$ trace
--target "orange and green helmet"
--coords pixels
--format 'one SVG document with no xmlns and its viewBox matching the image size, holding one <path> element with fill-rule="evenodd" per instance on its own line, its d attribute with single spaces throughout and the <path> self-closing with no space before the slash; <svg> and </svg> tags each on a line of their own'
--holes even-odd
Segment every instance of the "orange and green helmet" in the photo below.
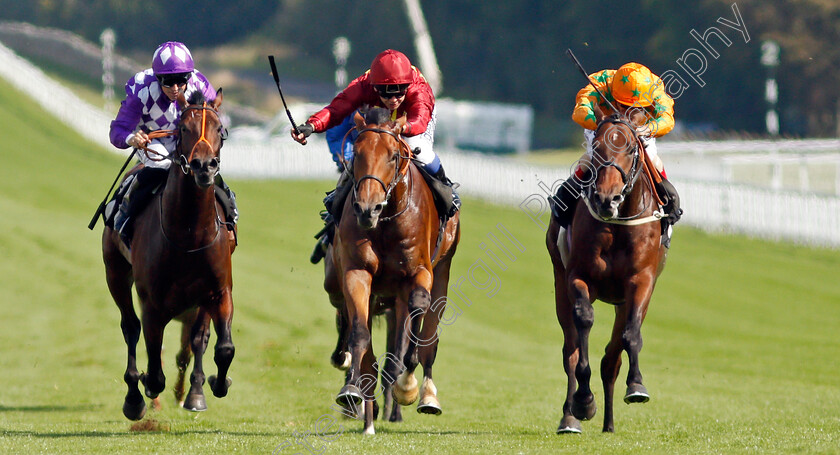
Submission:
<svg viewBox="0 0 840 455">
<path fill-rule="evenodd" d="M 651 90 L 656 78 L 648 68 L 643 65 L 632 62 L 623 65 L 614 73 L 610 88 L 611 93 L 615 100 L 620 103 L 629 106 L 637 106 L 646 107 L 652 105 L 651 94 Z"/>
</svg>

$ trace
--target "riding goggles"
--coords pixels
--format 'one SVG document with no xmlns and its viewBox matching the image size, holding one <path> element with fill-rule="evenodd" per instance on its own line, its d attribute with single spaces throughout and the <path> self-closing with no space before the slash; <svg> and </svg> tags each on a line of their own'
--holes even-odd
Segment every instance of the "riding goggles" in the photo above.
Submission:
<svg viewBox="0 0 840 455">
<path fill-rule="evenodd" d="M 380 85 L 374 86 L 380 97 L 384 99 L 395 98 L 393 97 L 399 98 L 405 95 L 409 84 L 391 84 L 387 85 Z"/>
<path fill-rule="evenodd" d="M 190 77 L 192 73 L 178 73 L 176 74 L 169 74 L 156 76 L 158 81 L 162 87 L 167 88 L 177 85 L 182 85 L 186 84 Z"/>
</svg>

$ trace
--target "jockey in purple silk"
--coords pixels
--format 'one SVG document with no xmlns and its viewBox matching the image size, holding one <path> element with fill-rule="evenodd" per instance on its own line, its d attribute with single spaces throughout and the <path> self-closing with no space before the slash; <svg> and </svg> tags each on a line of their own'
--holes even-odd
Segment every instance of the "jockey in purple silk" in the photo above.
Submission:
<svg viewBox="0 0 840 455">
<path fill-rule="evenodd" d="M 126 241 L 131 238 L 131 226 L 129 220 L 139 212 L 151 198 L 153 189 L 166 178 L 171 161 L 163 158 L 175 151 L 178 139 L 174 136 L 150 139 L 148 133 L 155 130 L 177 130 L 180 118 L 180 109 L 176 101 L 181 94 L 187 100 L 195 91 L 201 91 L 208 102 L 216 98 L 216 91 L 204 75 L 195 68 L 191 53 L 183 43 L 171 41 L 160 44 L 153 56 L 152 67 L 137 73 L 125 83 L 126 98 L 122 101 L 117 117 L 110 123 L 110 141 L 116 147 L 122 149 L 145 146 L 161 156 L 149 156 L 143 150 L 137 154 L 144 165 L 142 170 L 124 181 L 118 193 L 123 199 L 114 218 L 114 227 Z M 216 184 L 223 194 L 219 196 L 226 211 L 226 224 L 231 231 L 239 218 L 235 202 L 235 195 L 218 175 Z"/>
</svg>

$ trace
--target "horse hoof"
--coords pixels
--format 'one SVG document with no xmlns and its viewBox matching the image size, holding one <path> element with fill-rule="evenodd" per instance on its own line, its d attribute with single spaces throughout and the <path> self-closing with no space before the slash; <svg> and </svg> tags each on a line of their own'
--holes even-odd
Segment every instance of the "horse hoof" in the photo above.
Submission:
<svg viewBox="0 0 840 455">
<path fill-rule="evenodd" d="M 363 432 L 364 435 L 374 435 L 375 433 L 375 431 L 373 425 L 372 425 L 369 427 L 364 429 Z"/>
<path fill-rule="evenodd" d="M 436 399 L 427 399 L 423 402 L 419 403 L 417 407 L 417 412 L 422 414 L 441 415 L 442 413 L 442 409 L 439 403 Z"/>
<path fill-rule="evenodd" d="M 122 409 L 124 416 L 130 420 L 136 421 L 140 420 L 145 416 L 146 410 L 146 406 L 145 401 L 141 398 L 138 403 L 131 403 L 127 400 L 125 401 Z"/>
<path fill-rule="evenodd" d="M 394 384 L 392 391 L 392 395 L 400 405 L 407 406 L 412 404 L 417 400 L 419 393 L 419 388 L 414 374 L 409 374 L 405 373 L 400 374 Z"/>
<path fill-rule="evenodd" d="M 637 383 L 633 383 L 628 386 L 624 399 L 625 403 L 629 404 L 634 403 L 644 403 L 649 401 L 650 397 L 645 387 L 641 384 Z"/>
<path fill-rule="evenodd" d="M 208 383 L 210 386 L 213 393 L 217 398 L 221 398 L 226 396 L 229 388 L 232 384 L 232 379 L 228 377 L 225 381 L 223 387 L 220 382 L 218 391 L 216 387 L 217 381 L 217 375 L 211 375 L 208 379 Z"/>
<path fill-rule="evenodd" d="M 189 411 L 194 412 L 201 412 L 207 409 L 205 398 L 203 394 L 195 393 L 190 393 L 184 403 L 183 408 Z"/>
<path fill-rule="evenodd" d="M 573 400 L 571 410 L 574 417 L 582 421 L 586 421 L 591 419 L 595 416 L 596 412 L 596 405 L 593 397 L 591 397 L 588 403 L 583 403 L 577 400 Z"/>
<path fill-rule="evenodd" d="M 351 408 L 352 409 L 356 408 L 362 404 L 364 400 L 359 388 L 351 384 L 346 384 L 335 398 L 336 403 L 342 406 Z"/>
<path fill-rule="evenodd" d="M 393 410 L 390 414 L 387 419 L 390 422 L 401 422 L 403 421 L 401 413 L 397 410 Z"/>
<path fill-rule="evenodd" d="M 158 397 L 159 393 L 153 392 L 149 387 L 147 384 L 147 375 L 143 372 L 140 376 L 140 381 L 144 386 L 145 395 L 150 399 L 154 399 Z"/>
<path fill-rule="evenodd" d="M 346 371 L 350 368 L 352 361 L 352 356 L 350 352 L 344 351 L 341 362 L 337 362 L 335 358 L 331 358 L 331 364 L 336 368 L 342 371 Z"/>
<path fill-rule="evenodd" d="M 569 433 L 574 434 L 578 434 L 582 433 L 581 423 L 578 419 L 572 416 L 564 416 L 557 430 L 557 434 L 565 434 Z"/>
</svg>

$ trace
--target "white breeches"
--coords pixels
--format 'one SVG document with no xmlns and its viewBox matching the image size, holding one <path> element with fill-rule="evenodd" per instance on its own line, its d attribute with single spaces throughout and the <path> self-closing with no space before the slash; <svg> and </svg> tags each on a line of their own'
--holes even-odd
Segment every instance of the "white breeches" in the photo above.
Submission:
<svg viewBox="0 0 840 455">
<path fill-rule="evenodd" d="M 416 157 L 417 160 L 424 164 L 429 164 L 436 158 L 436 154 L 433 148 L 436 119 L 436 106 L 432 112 L 430 120 L 425 131 L 422 133 L 415 136 L 405 137 L 406 142 L 412 150 L 418 147 L 420 148 L 420 152 Z"/>
<path fill-rule="evenodd" d="M 169 169 L 172 160 L 161 158 L 168 156 L 169 152 L 164 144 L 156 138 L 146 147 L 159 153 L 161 155 L 157 155 L 149 153 L 144 150 L 138 150 L 138 154 L 141 161 L 146 167 L 154 168 Z"/>
</svg>

